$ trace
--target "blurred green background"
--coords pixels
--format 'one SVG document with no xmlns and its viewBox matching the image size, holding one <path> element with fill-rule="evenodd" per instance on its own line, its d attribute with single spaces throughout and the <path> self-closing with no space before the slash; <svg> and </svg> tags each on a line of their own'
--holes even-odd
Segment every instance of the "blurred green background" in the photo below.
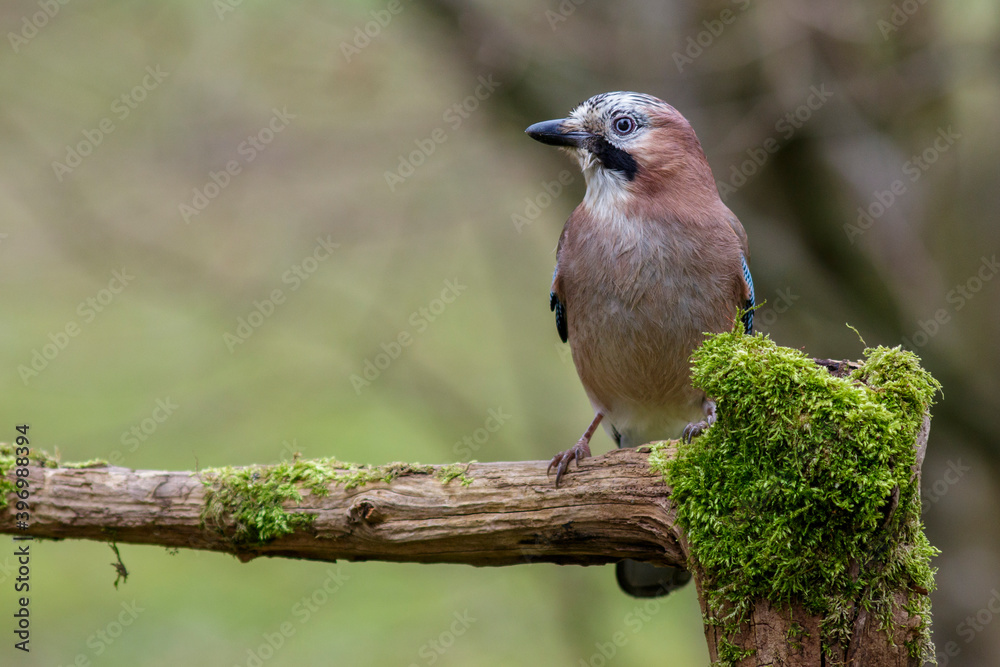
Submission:
<svg viewBox="0 0 1000 667">
<path fill-rule="evenodd" d="M 847 321 L 871 344 L 907 344 L 945 385 L 924 470 L 925 516 L 932 542 L 941 548 L 934 625 L 941 665 L 996 665 L 1000 654 L 1000 623 L 991 624 L 1000 594 L 1000 436 L 998 226 L 999 6 L 995 3 L 725 1 L 701 3 L 471 2 L 55 2 L 4 2 L 0 54 L 0 262 L 5 310 L 0 330 L 5 441 L 26 421 L 34 444 L 77 461 L 99 456 L 133 468 L 173 469 L 274 462 L 298 453 L 362 462 L 543 459 L 574 442 L 590 419 L 589 407 L 546 303 L 556 241 L 564 220 L 582 196 L 582 177 L 563 155 L 522 135 L 529 123 L 562 116 L 579 101 L 605 90 L 640 90 L 666 99 L 691 120 L 730 205 L 749 233 L 760 310 L 755 322 L 778 342 L 821 357 L 858 358 L 862 347 Z M 34 545 L 31 654 L 16 653 L 5 629 L 0 663 L 33 665 L 704 665 L 708 662 L 693 588 L 648 604 L 619 594 L 611 569 L 531 565 L 491 569 L 370 563 L 328 564 L 262 559 L 245 565 L 223 555 L 122 545 L 131 578 L 116 591 L 107 544 L 50 541 Z M 13 609 L 12 555 L 0 556 L 0 609 Z M 594 451 L 611 447 L 602 433 Z"/>
</svg>

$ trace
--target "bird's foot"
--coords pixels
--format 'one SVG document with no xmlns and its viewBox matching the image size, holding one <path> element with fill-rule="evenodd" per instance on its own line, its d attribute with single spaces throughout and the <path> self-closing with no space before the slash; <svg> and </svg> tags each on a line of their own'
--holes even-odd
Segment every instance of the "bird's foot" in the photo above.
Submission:
<svg viewBox="0 0 1000 667">
<path fill-rule="evenodd" d="M 682 439 L 684 443 L 689 444 L 694 437 L 698 437 L 716 421 L 716 403 L 710 399 L 706 399 L 703 403 L 703 410 L 705 414 L 705 419 L 695 423 L 689 423 L 685 428 L 682 435 Z"/>
<path fill-rule="evenodd" d="M 554 456 L 547 469 L 547 475 L 555 465 L 557 474 L 554 487 L 558 488 L 561 477 L 567 470 L 571 461 L 576 460 L 579 469 L 581 460 L 592 455 L 589 445 L 590 440 L 603 418 L 602 412 L 597 412 L 594 418 L 583 435 L 573 447 Z"/>
<path fill-rule="evenodd" d="M 552 459 L 547 469 L 547 475 L 554 466 L 556 471 L 555 487 L 558 488 L 561 477 L 567 470 L 572 461 L 576 460 L 578 467 L 583 459 L 591 456 L 591 451 L 589 445 L 589 438 L 581 438 L 574 446 L 569 449 L 556 454 Z"/>
<path fill-rule="evenodd" d="M 702 421 L 690 423 L 685 427 L 682 435 L 682 439 L 685 444 L 689 444 L 693 438 L 697 437 L 703 433 L 711 424 L 706 420 L 702 420 Z"/>
</svg>

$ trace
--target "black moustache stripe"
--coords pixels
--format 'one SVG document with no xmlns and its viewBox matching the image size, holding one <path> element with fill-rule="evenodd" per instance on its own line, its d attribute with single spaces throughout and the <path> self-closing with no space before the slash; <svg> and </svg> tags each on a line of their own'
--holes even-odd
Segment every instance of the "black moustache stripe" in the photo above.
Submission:
<svg viewBox="0 0 1000 667">
<path fill-rule="evenodd" d="M 634 158 L 627 152 L 614 146 L 602 137 L 596 136 L 590 142 L 589 149 L 601 162 L 605 168 L 622 172 L 630 182 L 635 179 L 638 169 L 638 165 Z"/>
</svg>

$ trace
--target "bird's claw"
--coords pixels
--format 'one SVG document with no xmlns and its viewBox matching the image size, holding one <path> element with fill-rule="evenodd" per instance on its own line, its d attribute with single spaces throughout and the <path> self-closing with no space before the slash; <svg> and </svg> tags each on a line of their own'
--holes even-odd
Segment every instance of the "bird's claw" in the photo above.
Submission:
<svg viewBox="0 0 1000 667">
<path fill-rule="evenodd" d="M 567 470 L 571 462 L 575 459 L 579 468 L 580 463 L 583 459 L 591 456 L 589 444 L 582 438 L 572 447 L 555 455 L 550 462 L 547 471 L 547 475 L 555 465 L 556 473 L 555 487 L 558 488 L 561 477 Z"/>
<path fill-rule="evenodd" d="M 694 437 L 697 437 L 703 433 L 710 425 L 708 421 L 703 420 L 696 423 L 689 423 L 684 429 L 682 439 L 685 444 L 689 444 Z"/>
<path fill-rule="evenodd" d="M 714 424 L 717 418 L 717 406 L 715 401 L 706 398 L 702 405 L 705 415 L 705 419 L 696 423 L 689 423 L 684 429 L 682 436 L 682 440 L 685 444 L 689 444 L 693 438 L 699 436 L 713 424 Z"/>
</svg>

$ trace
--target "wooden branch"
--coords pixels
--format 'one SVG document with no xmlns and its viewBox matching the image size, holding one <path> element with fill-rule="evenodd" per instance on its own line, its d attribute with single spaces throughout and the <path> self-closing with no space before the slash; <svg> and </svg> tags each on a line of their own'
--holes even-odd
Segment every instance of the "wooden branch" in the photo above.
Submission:
<svg viewBox="0 0 1000 667">
<path fill-rule="evenodd" d="M 533 562 L 592 565 L 630 558 L 665 565 L 682 565 L 686 561 L 667 490 L 660 476 L 649 471 L 646 453 L 634 450 L 618 450 L 586 460 L 556 488 L 544 462 L 471 463 L 464 474 L 473 481 L 465 487 L 457 479 L 444 484 L 438 475 L 440 465 L 404 474 L 390 483 L 377 482 L 347 490 L 332 485 L 328 496 L 305 494 L 301 503 L 285 505 L 286 510 L 315 514 L 312 530 L 296 532 L 253 547 L 236 546 L 226 533 L 200 522 L 208 491 L 197 473 L 134 470 L 118 467 L 70 468 L 31 467 L 31 519 L 27 533 L 36 537 L 85 539 L 200 549 L 232 553 L 245 560 L 264 555 L 324 561 L 369 560 L 497 566 Z M 15 527 L 12 505 L 0 511 L 0 532 L 24 534 Z"/>
</svg>

